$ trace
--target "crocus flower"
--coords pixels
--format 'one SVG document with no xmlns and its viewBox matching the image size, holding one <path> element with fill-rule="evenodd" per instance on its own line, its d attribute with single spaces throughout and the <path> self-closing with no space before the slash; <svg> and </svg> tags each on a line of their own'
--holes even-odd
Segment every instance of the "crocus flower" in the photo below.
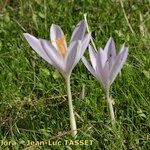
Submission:
<svg viewBox="0 0 150 150">
<path fill-rule="evenodd" d="M 70 43 L 68 47 L 66 41 L 65 36 L 62 30 L 59 25 L 52 24 L 50 30 L 50 38 L 51 42 L 47 40 L 42 39 L 38 39 L 32 35 L 28 33 L 24 33 L 24 35 L 30 46 L 45 60 L 50 64 L 60 71 L 61 75 L 62 74 L 66 81 L 67 86 L 68 100 L 70 116 L 70 120 L 72 135 L 76 136 L 77 133 L 76 124 L 75 118 L 73 110 L 72 99 L 70 85 L 70 76 L 73 69 L 79 61 L 80 60 L 89 44 L 91 36 L 91 32 L 86 35 L 85 36 L 86 25 L 85 27 L 85 22 L 86 21 L 82 20 L 77 25 L 71 37 Z"/>
<path fill-rule="evenodd" d="M 109 39 L 104 49 L 104 51 L 101 47 L 96 53 L 91 45 L 89 45 L 89 50 L 91 65 L 83 55 L 82 60 L 84 64 L 91 73 L 94 77 L 95 76 L 98 81 L 99 81 L 106 92 L 111 115 L 113 122 L 115 121 L 114 114 L 112 103 L 109 96 L 109 90 L 111 85 L 114 81 L 118 74 L 122 68 L 127 58 L 128 52 L 128 48 L 123 44 L 120 51 L 118 55 L 116 53 L 115 44 L 113 39 L 111 38 L 109 38 Z"/>
<path fill-rule="evenodd" d="M 24 35 L 30 46 L 45 60 L 59 70 L 62 75 L 66 78 L 70 75 L 73 69 L 79 61 L 84 53 L 89 43 L 91 37 L 91 33 L 88 33 L 85 37 L 85 29 L 86 29 L 84 19 L 77 24 L 77 25 L 71 37 L 70 43 L 68 47 L 66 41 L 65 36 L 62 30 L 59 25 L 52 24 L 50 30 L 50 36 L 51 42 L 47 40 L 42 39 L 38 39 L 32 35 L 31 35 L 28 33 L 24 33 Z"/>
</svg>

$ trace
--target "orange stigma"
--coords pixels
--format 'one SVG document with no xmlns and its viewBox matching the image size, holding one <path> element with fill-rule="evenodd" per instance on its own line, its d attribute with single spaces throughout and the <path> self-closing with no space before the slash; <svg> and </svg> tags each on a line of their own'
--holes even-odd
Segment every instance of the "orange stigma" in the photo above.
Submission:
<svg viewBox="0 0 150 150">
<path fill-rule="evenodd" d="M 57 47 L 59 51 L 62 55 L 63 56 L 67 55 L 66 54 L 67 49 L 66 46 L 67 48 L 65 38 L 66 37 L 62 36 L 58 38 L 57 38 L 55 42 L 56 42 Z"/>
</svg>

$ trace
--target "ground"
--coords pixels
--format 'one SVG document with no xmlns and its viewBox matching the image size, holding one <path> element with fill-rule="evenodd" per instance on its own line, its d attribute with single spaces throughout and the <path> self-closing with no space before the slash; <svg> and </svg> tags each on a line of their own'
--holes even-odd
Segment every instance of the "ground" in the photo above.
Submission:
<svg viewBox="0 0 150 150">
<path fill-rule="evenodd" d="M 9 149 L 18 150 L 22 149 L 27 150 L 32 150 L 41 149 L 45 150 L 52 149 L 68 150 L 73 149 L 90 149 L 95 150 L 99 149 L 114 150 L 148 150 L 150 146 L 150 89 L 150 21 L 150 0 L 122 0 L 122 2 L 115 0 L 107 0 L 109 1 L 100 0 L 93 1 L 89 0 L 85 1 L 71 0 L 66 1 L 60 0 L 21 0 L 17 1 L 1 0 L 0 3 L 0 146 L 2 150 Z M 119 51 L 121 44 L 125 43 L 129 48 L 129 53 L 127 61 L 121 72 L 111 87 L 111 95 L 114 102 L 114 106 L 116 119 L 116 128 L 112 128 L 104 92 L 101 86 L 84 66 L 81 61 L 74 69 L 71 78 L 71 87 L 73 98 L 73 103 L 76 115 L 78 131 L 77 141 L 71 137 L 70 132 L 68 105 L 66 91 L 66 86 L 63 77 L 52 66 L 48 64 L 31 49 L 22 34 L 27 32 L 39 38 L 49 39 L 49 28 L 52 23 L 60 25 L 64 31 L 68 44 L 72 32 L 76 24 L 82 19 L 85 12 L 87 15 L 88 23 L 95 43 L 97 48 L 103 47 L 110 36 L 113 37 L 116 43 L 117 51 Z M 51 145 L 46 143 L 45 141 L 51 142 Z M 86 139 L 89 143 L 84 144 Z M 85 55 L 89 55 L 87 50 Z M 68 144 L 64 144 L 68 140 Z M 89 141 L 92 140 L 92 145 Z M 61 145 L 58 144 L 61 140 Z"/>
</svg>

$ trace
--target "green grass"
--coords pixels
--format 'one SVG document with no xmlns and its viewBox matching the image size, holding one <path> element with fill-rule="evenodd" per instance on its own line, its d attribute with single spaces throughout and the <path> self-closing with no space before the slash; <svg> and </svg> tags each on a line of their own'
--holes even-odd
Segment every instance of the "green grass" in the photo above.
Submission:
<svg viewBox="0 0 150 150">
<path fill-rule="evenodd" d="M 52 149 L 68 150 L 73 149 L 90 149 L 95 150 L 99 149 L 114 150 L 148 150 L 150 146 L 150 77 L 150 14 L 150 4 L 149 0 L 141 0 L 123 1 L 124 7 L 121 7 L 121 3 L 114 0 L 103 1 L 101 0 L 93 1 L 89 0 L 85 1 L 71 0 L 67 1 L 59 0 L 41 0 L 13 1 L 1 0 L 0 3 L 0 140 L 17 142 L 16 146 L 7 146 L 1 145 L 0 149 L 5 150 L 11 149 L 16 150 L 26 149 L 30 150 L 41 149 L 45 150 Z M 52 22 L 61 26 L 66 36 L 68 41 L 75 26 L 83 17 L 84 12 L 88 14 L 88 21 L 90 28 L 93 33 L 94 40 L 97 47 L 103 47 L 110 36 L 114 38 L 117 44 L 117 50 L 124 41 L 129 48 L 129 53 L 128 60 L 122 71 L 120 76 L 118 76 L 113 85 L 111 91 L 112 96 L 115 102 L 114 108 L 117 122 L 116 129 L 112 129 L 104 93 L 100 85 L 88 71 L 81 62 L 76 67 L 73 71 L 71 78 L 72 91 L 73 97 L 73 102 L 76 112 L 80 117 L 76 117 L 78 129 L 78 135 L 77 139 L 82 140 L 94 140 L 92 146 L 75 146 L 70 145 L 54 146 L 27 146 L 27 140 L 36 141 L 43 141 L 51 139 L 55 141 L 59 140 L 64 141 L 70 139 L 74 140 L 69 133 L 70 129 L 69 122 L 69 115 L 65 84 L 64 80 L 58 72 L 53 67 L 49 65 L 36 54 L 28 45 L 22 34 L 27 32 L 41 38 L 49 39 L 49 28 Z M 85 83 L 85 98 L 81 100 L 82 87 Z M 125 17 L 125 15 L 128 19 L 128 23 Z"/>
</svg>

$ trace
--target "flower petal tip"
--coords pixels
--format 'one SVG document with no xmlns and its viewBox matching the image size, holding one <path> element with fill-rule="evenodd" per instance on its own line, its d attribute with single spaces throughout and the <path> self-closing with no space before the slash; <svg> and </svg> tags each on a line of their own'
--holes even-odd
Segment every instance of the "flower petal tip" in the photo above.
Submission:
<svg viewBox="0 0 150 150">
<path fill-rule="evenodd" d="M 33 36 L 28 33 L 23 33 L 23 35 L 27 40 L 27 38 Z"/>
<path fill-rule="evenodd" d="M 83 18 L 78 24 L 78 25 L 85 24 L 85 20 Z"/>
</svg>

